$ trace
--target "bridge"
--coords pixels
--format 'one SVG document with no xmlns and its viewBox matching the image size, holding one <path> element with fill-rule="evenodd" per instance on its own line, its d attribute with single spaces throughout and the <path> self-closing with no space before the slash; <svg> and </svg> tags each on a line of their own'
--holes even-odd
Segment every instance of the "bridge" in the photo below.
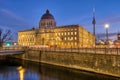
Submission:
<svg viewBox="0 0 120 80">
<path fill-rule="evenodd" d="M 19 55 L 24 53 L 24 50 L 22 48 L 18 48 L 14 47 L 16 48 L 6 47 L 4 48 L 0 48 L 0 60 L 5 60 L 7 56 L 15 55 Z"/>
<path fill-rule="evenodd" d="M 62 52 L 65 53 L 63 52 L 75 53 L 73 52 L 79 53 L 83 53 L 94 54 L 98 54 L 105 55 L 103 54 L 110 55 L 120 55 L 120 48 L 78 48 L 80 47 L 76 48 L 71 48 L 73 47 L 69 48 L 29 48 L 29 50 L 33 50 L 47 52 L 51 51 L 54 52 Z"/>
<path fill-rule="evenodd" d="M 3 55 L 10 55 L 23 54 L 24 52 L 24 50 L 0 50 L 0 56 Z"/>
</svg>

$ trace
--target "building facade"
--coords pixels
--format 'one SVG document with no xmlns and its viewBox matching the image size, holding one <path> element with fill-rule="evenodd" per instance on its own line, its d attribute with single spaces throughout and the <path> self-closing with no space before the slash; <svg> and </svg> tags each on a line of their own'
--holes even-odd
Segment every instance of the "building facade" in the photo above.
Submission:
<svg viewBox="0 0 120 80">
<path fill-rule="evenodd" d="M 118 33 L 117 36 L 117 40 L 114 41 L 114 45 L 116 48 L 120 48 L 120 33 Z"/>
<path fill-rule="evenodd" d="M 46 10 L 46 13 L 42 15 L 41 19 L 39 23 L 39 28 L 37 29 L 33 28 L 29 30 L 25 30 L 21 31 L 18 32 L 18 43 L 19 45 L 28 46 L 40 46 L 44 45 L 52 47 L 69 48 L 87 47 L 93 47 L 95 44 L 95 37 L 89 32 L 81 26 L 79 25 L 70 25 L 60 26 L 56 26 L 56 22 L 52 14 L 50 14 L 49 10 Z"/>
</svg>

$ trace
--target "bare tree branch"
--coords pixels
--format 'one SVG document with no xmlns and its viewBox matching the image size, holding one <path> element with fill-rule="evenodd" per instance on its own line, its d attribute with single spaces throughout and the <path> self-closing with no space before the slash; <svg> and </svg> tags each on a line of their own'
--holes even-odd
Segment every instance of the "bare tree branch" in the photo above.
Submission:
<svg viewBox="0 0 120 80">
<path fill-rule="evenodd" d="M 12 34 L 11 30 L 7 29 L 8 30 L 4 31 L 1 29 L 0 30 L 0 47 L 2 47 L 3 43 L 4 42 L 8 41 L 13 40 Z"/>
<path fill-rule="evenodd" d="M 3 35 L 2 39 L 3 43 L 6 38 L 7 40 L 7 38 L 11 33 L 11 31 L 10 30 L 6 30 L 6 31 Z"/>
</svg>

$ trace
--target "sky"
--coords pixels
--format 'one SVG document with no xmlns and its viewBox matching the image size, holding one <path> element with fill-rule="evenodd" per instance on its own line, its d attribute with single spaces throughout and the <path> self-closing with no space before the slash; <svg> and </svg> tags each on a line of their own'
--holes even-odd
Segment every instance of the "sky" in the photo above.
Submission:
<svg viewBox="0 0 120 80">
<path fill-rule="evenodd" d="M 109 33 L 116 33 L 120 31 L 120 0 L 0 0 L 0 28 L 11 29 L 14 33 L 14 35 L 17 35 L 17 32 L 21 30 L 31 29 L 34 25 L 37 29 L 38 28 L 38 24 L 42 15 L 46 12 L 46 9 L 49 9 L 50 12 L 54 17 L 57 23 L 57 26 L 68 25 L 78 24 L 82 26 L 86 29 L 92 33 L 93 33 L 92 18 L 93 20 L 93 6 L 95 9 L 96 27 L 96 34 L 99 33 L 105 33 L 106 28 L 105 30 L 104 26 L 106 23 L 109 24 Z"/>
</svg>

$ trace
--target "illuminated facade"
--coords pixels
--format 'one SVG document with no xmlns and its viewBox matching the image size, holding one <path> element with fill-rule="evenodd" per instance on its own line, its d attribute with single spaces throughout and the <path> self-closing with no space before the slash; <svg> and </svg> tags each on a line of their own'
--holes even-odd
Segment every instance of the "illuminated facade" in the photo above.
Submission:
<svg viewBox="0 0 120 80">
<path fill-rule="evenodd" d="M 56 26 L 56 22 L 54 18 L 49 12 L 48 9 L 45 14 L 43 14 L 39 23 L 39 29 L 35 29 L 33 28 L 29 30 L 25 30 L 21 31 L 18 32 L 18 43 L 19 45 L 28 46 L 38 46 L 45 45 L 53 47 L 69 48 L 73 47 L 71 48 L 86 47 L 93 47 L 95 42 L 94 40 L 95 40 L 93 35 L 81 26 L 79 25 L 72 25 L 60 26 Z"/>
<path fill-rule="evenodd" d="M 117 40 L 114 41 L 114 43 L 115 47 L 120 48 L 120 33 L 118 33 L 117 36 Z"/>
</svg>

